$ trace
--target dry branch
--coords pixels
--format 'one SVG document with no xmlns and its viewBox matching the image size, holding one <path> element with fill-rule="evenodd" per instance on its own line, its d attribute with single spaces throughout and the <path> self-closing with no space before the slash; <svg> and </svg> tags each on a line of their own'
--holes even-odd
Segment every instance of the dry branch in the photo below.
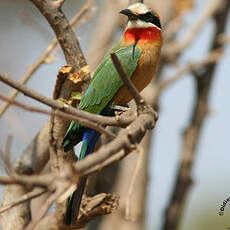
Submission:
<svg viewBox="0 0 230 230">
<path fill-rule="evenodd" d="M 115 53 L 111 53 L 111 58 L 116 69 L 118 71 L 119 75 L 124 83 L 125 87 L 126 86 L 130 93 L 133 97 L 138 107 L 138 109 L 146 104 L 141 96 L 139 92 L 136 88 L 132 82 L 127 76 L 124 71 L 124 70 L 117 57 Z"/>
<path fill-rule="evenodd" d="M 159 92 L 159 93 L 167 87 L 173 85 L 171 84 L 175 83 L 181 78 L 186 75 L 186 74 L 195 72 L 202 68 L 207 66 L 208 65 L 215 63 L 220 59 L 223 53 L 223 51 L 222 47 L 215 50 L 211 51 L 205 58 L 197 62 L 191 63 L 183 67 L 179 68 L 178 69 L 174 75 L 166 80 L 159 83 L 158 84 L 157 89 Z"/>
<path fill-rule="evenodd" d="M 113 140 L 109 143 L 104 145 L 100 149 L 76 164 L 75 169 L 77 174 L 86 175 L 102 169 L 104 167 L 112 163 L 120 160 L 135 149 L 136 149 L 136 144 L 140 143 L 147 130 L 154 128 L 157 119 L 155 116 L 155 111 L 151 107 L 147 106 L 143 112 L 139 114 L 135 121 L 130 124 L 127 128 L 121 130 L 117 138 Z M 119 151 L 124 150 L 124 153 Z"/>
<path fill-rule="evenodd" d="M 117 116 L 113 118 L 109 117 L 104 117 L 100 115 L 96 115 L 79 110 L 76 109 L 61 102 L 53 100 L 42 95 L 18 83 L 4 74 L 0 74 L 0 80 L 24 93 L 24 94 L 45 104 L 53 108 L 63 110 L 64 112 L 57 110 L 53 111 L 54 116 L 55 115 L 69 119 L 74 120 L 81 123 L 86 126 L 92 128 L 113 138 L 115 137 L 114 134 L 104 129 L 100 124 L 107 125 L 125 126 L 130 123 L 136 118 L 135 114 L 131 111 L 127 111 L 121 116 Z M 46 111 L 48 110 L 39 109 L 29 106 L 23 104 L 15 101 L 10 101 L 14 104 L 23 108 L 31 111 L 38 112 L 46 114 L 52 114 L 52 112 Z M 8 100 L 5 96 L 0 95 L 3 100 Z M 132 113 L 132 116 L 125 116 L 128 114 L 130 115 L 130 112 Z M 77 117 L 68 114 L 68 113 L 76 115 Z"/>
<path fill-rule="evenodd" d="M 83 197 L 83 202 L 82 200 L 79 216 L 78 214 L 77 228 L 81 228 L 85 226 L 88 222 L 98 217 L 99 216 L 103 216 L 111 213 L 118 208 L 119 198 L 117 195 L 101 193 L 93 197 Z"/>
<path fill-rule="evenodd" d="M 140 148 L 142 147 L 137 147 L 138 153 L 139 154 L 137 160 L 136 164 L 131 181 L 129 186 L 127 198 L 125 210 L 125 218 L 130 221 L 135 220 L 132 216 L 131 213 L 132 206 L 131 204 L 132 198 L 134 191 L 134 186 L 137 179 L 138 173 L 140 172 L 143 159 L 144 155 L 144 153 L 143 149 Z"/>
<path fill-rule="evenodd" d="M 139 143 L 142 138 L 147 130 L 152 128 L 155 123 L 155 116 L 154 112 L 147 106 L 148 111 L 141 113 L 136 120 L 125 129 L 120 132 L 118 137 L 107 145 L 105 145 L 96 152 L 80 162 L 77 163 L 74 169 L 74 173 L 78 175 L 85 175 L 96 171 L 109 164 L 117 160 L 121 160 L 114 157 L 114 155 L 119 154 L 119 151 L 124 149 L 125 151 L 121 157 L 125 156 L 129 153 L 136 147 L 136 143 Z M 66 179 L 62 177 L 60 179 L 57 175 L 51 174 L 47 175 L 40 175 L 32 176 L 18 175 L 14 175 L 11 178 L 7 177 L 0 177 L 0 183 L 7 184 L 21 184 L 26 185 L 43 187 L 57 190 L 59 183 L 65 183 L 69 181 L 68 177 L 69 178 L 75 178 L 72 176 L 66 174 Z M 49 205 L 52 203 L 48 201 L 48 205 L 43 208 L 41 213 L 38 219 L 45 213 Z M 51 198 L 52 202 L 55 200 Z"/>
<path fill-rule="evenodd" d="M 52 204 L 57 201 L 58 198 L 64 193 L 66 188 L 65 187 L 61 189 L 59 187 L 55 193 L 50 195 L 50 196 L 42 206 L 38 213 L 37 213 L 35 217 L 28 225 L 25 229 L 26 230 L 33 230 L 39 223 L 39 222 L 43 216 L 47 213 Z"/>
<path fill-rule="evenodd" d="M 47 192 L 48 191 L 43 190 L 41 191 L 33 191 L 29 193 L 22 195 L 23 196 L 18 199 L 19 200 L 14 201 L 11 203 L 7 205 L 0 208 L 0 213 L 1 213 L 5 212 L 14 207 L 29 200 L 31 200 L 40 196 Z"/>
<path fill-rule="evenodd" d="M 0 157 L 3 163 L 3 167 L 4 167 L 6 173 L 9 174 L 12 172 L 12 168 L 10 156 L 10 150 L 12 142 L 12 139 L 13 137 L 9 135 L 7 138 L 5 150 L 4 152 L 3 152 L 0 147 Z"/>
<path fill-rule="evenodd" d="M 87 127 L 94 129 L 101 133 L 106 135 L 111 138 L 114 138 L 115 136 L 113 133 L 105 129 L 99 125 L 98 125 L 93 122 L 83 118 L 81 118 L 71 115 L 68 114 L 58 110 L 51 110 L 53 111 L 38 108 L 36 107 L 27 105 L 14 100 L 14 101 L 11 100 L 4 96 L 0 94 L 0 99 L 8 102 L 9 103 L 19 107 L 23 109 L 31 112 L 44 114 L 47 115 L 53 115 L 68 119 L 68 120 L 72 120 L 80 123 Z"/>
</svg>

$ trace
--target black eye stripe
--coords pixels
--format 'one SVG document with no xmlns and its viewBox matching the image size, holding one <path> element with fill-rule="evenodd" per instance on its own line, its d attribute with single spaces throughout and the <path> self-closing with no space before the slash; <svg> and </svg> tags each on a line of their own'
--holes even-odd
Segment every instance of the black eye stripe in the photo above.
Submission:
<svg viewBox="0 0 230 230">
<path fill-rule="evenodd" d="M 155 25 L 161 29 L 161 25 L 158 17 L 157 17 L 150 12 L 146 12 L 148 13 L 142 14 L 139 15 L 139 19 L 146 22 L 149 22 Z"/>
</svg>

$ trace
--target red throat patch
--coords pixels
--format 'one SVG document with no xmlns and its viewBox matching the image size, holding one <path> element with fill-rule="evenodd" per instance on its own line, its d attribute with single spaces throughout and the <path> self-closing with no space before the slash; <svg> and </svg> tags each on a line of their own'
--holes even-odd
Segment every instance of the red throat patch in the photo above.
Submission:
<svg viewBox="0 0 230 230">
<path fill-rule="evenodd" d="M 125 40 L 130 41 L 136 41 L 140 40 L 152 42 L 151 41 L 159 40 L 161 31 L 158 28 L 154 27 L 147 27 L 145 28 L 133 28 L 127 29 L 124 35 Z"/>
</svg>

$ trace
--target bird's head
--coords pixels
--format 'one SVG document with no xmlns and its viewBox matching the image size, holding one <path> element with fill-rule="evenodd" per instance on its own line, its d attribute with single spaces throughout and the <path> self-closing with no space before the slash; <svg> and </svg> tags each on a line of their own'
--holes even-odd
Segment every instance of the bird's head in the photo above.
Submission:
<svg viewBox="0 0 230 230">
<path fill-rule="evenodd" d="M 122 14 L 126 15 L 128 18 L 129 19 L 127 27 L 129 28 L 142 27 L 153 27 L 151 26 L 157 27 L 160 31 L 161 29 L 161 25 L 160 21 L 159 16 L 154 10 L 150 8 L 146 5 L 142 3 L 137 3 L 130 5 L 128 8 L 121 11 L 119 12 Z"/>
<path fill-rule="evenodd" d="M 161 29 L 162 29 L 160 21 L 159 16 L 154 10 L 150 8 L 146 5 L 142 3 L 136 3 L 131 5 L 126 9 L 120 11 L 120 13 L 126 15 L 128 18 L 128 22 L 126 30 L 127 34 L 131 39 L 130 34 L 131 33 L 135 33 L 135 39 L 148 39 L 150 40 L 154 38 L 153 34 L 155 31 L 155 35 L 161 33 Z M 152 35 L 149 38 L 148 35 Z M 146 32 L 146 31 L 151 31 L 147 33 Z M 152 31 L 152 34 L 149 33 Z"/>
</svg>

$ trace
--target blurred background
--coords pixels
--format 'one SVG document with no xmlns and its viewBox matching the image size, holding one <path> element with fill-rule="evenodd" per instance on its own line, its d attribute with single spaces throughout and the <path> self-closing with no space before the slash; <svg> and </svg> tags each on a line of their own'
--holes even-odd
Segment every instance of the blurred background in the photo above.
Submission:
<svg viewBox="0 0 230 230">
<path fill-rule="evenodd" d="M 124 206 L 130 181 L 135 167 L 137 153 L 129 156 L 122 164 L 120 173 L 122 177 L 118 177 L 114 183 L 114 190 L 121 195 L 121 205 L 118 211 L 103 219 L 102 223 L 93 225 L 93 229 L 163 229 L 165 221 L 165 211 L 169 204 L 174 188 L 177 175 L 177 171 L 182 159 L 183 133 L 190 123 L 196 100 L 196 84 L 194 73 L 186 73 L 167 87 L 156 98 L 153 91 L 158 82 L 163 82 L 176 74 L 179 69 L 194 63 L 198 63 L 209 55 L 212 41 L 215 35 L 216 26 L 213 16 L 218 8 L 218 1 L 212 0 L 164 0 L 160 1 L 152 0 L 145 1 L 160 14 L 165 36 L 164 54 L 157 79 L 143 94 L 149 102 L 159 109 L 159 119 L 151 137 L 150 149 L 148 154 L 148 147 L 145 148 L 145 157 L 134 190 L 142 189 L 141 194 L 132 196 L 133 222 L 124 221 Z M 184 203 L 178 229 L 195 230 L 222 230 L 230 228 L 230 208 L 227 204 L 223 216 L 219 216 L 219 210 L 224 200 L 230 196 L 230 185 L 229 181 L 230 167 L 229 124 L 228 120 L 230 116 L 229 91 L 230 80 L 229 75 L 230 53 L 229 39 L 230 33 L 230 18 L 228 14 L 225 30 L 221 37 L 224 53 L 218 58 L 208 101 L 209 105 L 206 118 L 203 125 L 195 151 L 191 173 L 192 181 Z M 54 37 L 53 32 L 46 21 L 29 1 L 19 0 L 0 0 L 0 71 L 5 73 L 19 81 L 27 69 L 31 66 L 47 47 Z M 120 37 L 123 32 L 126 21 L 118 12 L 129 5 L 129 0 L 95 0 L 88 16 L 76 30 L 82 49 L 92 72 L 105 53 Z M 27 112 L 11 105 L 0 118 L 0 146 L 4 148 L 8 135 L 14 136 L 11 151 L 12 164 L 16 160 L 49 117 L 43 115 Z M 33 75 L 26 85 L 51 98 L 58 70 L 66 63 L 61 50 L 56 48 L 37 71 Z M 78 12 L 86 1 L 80 0 L 66 0 L 63 6 L 63 11 L 69 20 Z M 170 57 L 168 49 L 172 48 L 172 44 L 181 44 L 188 35 L 193 39 L 174 56 Z M 27 104 L 46 107 L 20 94 L 16 99 Z M 0 92 L 8 96 L 12 89 L 0 82 Z M 145 202 L 145 209 L 134 207 L 141 202 Z M 205 71 L 203 67 L 198 69 L 198 73 Z M 131 225 L 137 226 L 135 220 L 140 222 L 137 228 Z M 117 222 L 113 228 L 112 221 Z M 205 17 L 209 9 L 211 13 Z M 4 174 L 3 166 L 0 173 Z M 123 179 L 125 175 L 128 179 Z"/>
</svg>

